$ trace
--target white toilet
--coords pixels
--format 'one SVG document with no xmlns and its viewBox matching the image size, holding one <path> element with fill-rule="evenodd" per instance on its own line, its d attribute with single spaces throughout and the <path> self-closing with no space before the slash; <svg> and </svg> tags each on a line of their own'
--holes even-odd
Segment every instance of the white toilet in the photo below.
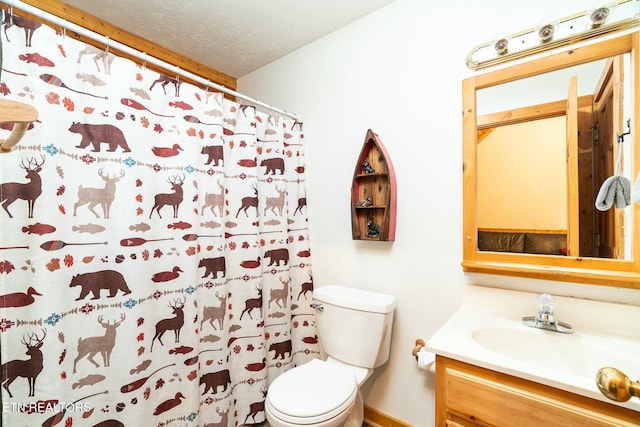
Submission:
<svg viewBox="0 0 640 427">
<path fill-rule="evenodd" d="M 316 288 L 313 296 L 319 340 L 327 361 L 316 359 L 283 373 L 273 381 L 268 390 L 265 405 L 266 417 L 271 427 L 317 426 L 321 427 L 350 426 L 362 426 L 363 404 L 358 388 L 369 378 L 374 369 L 387 361 L 389 355 L 395 300 L 394 296 L 334 285 Z"/>
</svg>

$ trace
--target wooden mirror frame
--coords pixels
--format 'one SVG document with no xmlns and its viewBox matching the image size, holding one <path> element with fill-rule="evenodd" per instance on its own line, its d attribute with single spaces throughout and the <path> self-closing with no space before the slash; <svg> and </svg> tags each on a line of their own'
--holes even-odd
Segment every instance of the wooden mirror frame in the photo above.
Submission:
<svg viewBox="0 0 640 427">
<path fill-rule="evenodd" d="M 630 107 L 632 137 L 628 141 L 633 147 L 630 173 L 626 174 L 633 185 L 640 169 L 640 32 L 636 32 L 579 47 L 527 62 L 468 78 L 463 81 L 463 258 L 462 267 L 465 272 L 472 272 L 601 285 L 640 289 L 640 204 L 632 202 L 628 209 L 632 209 L 633 226 L 632 255 L 630 260 L 609 259 L 567 256 L 554 256 L 482 251 L 478 250 L 477 199 L 477 100 L 476 91 L 485 88 L 560 69 L 622 54 L 630 53 L 630 84 L 632 96 Z M 577 203 L 569 201 L 570 218 L 577 218 Z M 572 170 L 572 156 L 567 156 L 569 175 Z M 577 229 L 577 224 L 569 223 L 569 231 Z M 569 182 L 569 186 L 577 187 L 577 182 Z"/>
</svg>

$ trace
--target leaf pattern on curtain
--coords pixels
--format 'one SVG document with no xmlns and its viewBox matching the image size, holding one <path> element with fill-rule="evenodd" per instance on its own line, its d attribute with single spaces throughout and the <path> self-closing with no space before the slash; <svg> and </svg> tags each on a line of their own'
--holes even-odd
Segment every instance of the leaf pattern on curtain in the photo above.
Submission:
<svg viewBox="0 0 640 427">
<path fill-rule="evenodd" d="M 46 25 L 36 28 L 27 47 L 22 28 L 12 26 L 4 45 L 1 91 L 6 98 L 28 103 L 38 108 L 39 117 L 15 151 L 1 155 L 0 326 L 2 373 L 2 425 L 21 426 L 46 425 L 95 426 L 241 425 L 265 421 L 264 400 L 268 384 L 279 374 L 319 355 L 313 311 L 310 306 L 313 287 L 306 204 L 302 124 L 280 117 L 273 117 L 167 75 L 159 74 L 108 52 L 63 36 Z"/>
</svg>

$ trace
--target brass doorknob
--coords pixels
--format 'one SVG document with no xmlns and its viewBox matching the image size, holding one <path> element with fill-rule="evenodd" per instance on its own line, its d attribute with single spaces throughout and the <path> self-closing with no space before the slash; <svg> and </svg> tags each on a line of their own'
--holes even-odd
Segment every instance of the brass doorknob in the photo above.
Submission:
<svg viewBox="0 0 640 427">
<path fill-rule="evenodd" d="M 599 369 L 596 375 L 596 383 L 601 393 L 608 398 L 620 402 L 624 402 L 635 396 L 640 398 L 640 381 L 632 381 L 623 373 L 617 369 L 612 367 L 605 367 L 600 369 Z"/>
</svg>

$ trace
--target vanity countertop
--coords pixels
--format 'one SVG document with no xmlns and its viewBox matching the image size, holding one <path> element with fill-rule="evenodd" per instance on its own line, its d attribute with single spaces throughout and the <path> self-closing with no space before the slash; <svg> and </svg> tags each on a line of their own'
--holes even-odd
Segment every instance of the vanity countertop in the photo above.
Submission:
<svg viewBox="0 0 640 427">
<path fill-rule="evenodd" d="M 528 327 L 522 324 L 521 317 L 536 315 L 538 294 L 476 286 L 469 286 L 462 305 L 427 343 L 426 349 L 436 354 L 547 385 L 595 399 L 625 407 L 640 412 L 640 398 L 634 397 L 626 402 L 616 402 L 603 396 L 597 388 L 595 377 L 599 368 L 609 366 L 619 369 L 632 380 L 640 380 L 640 307 L 574 298 L 554 296 L 556 303 L 555 316 L 557 320 L 569 323 L 573 326 L 574 334 L 565 334 Z"/>
</svg>

